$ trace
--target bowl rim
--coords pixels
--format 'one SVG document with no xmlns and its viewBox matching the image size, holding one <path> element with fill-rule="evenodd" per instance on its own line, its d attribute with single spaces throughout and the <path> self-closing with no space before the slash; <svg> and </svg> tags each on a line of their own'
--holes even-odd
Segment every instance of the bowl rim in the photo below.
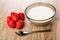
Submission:
<svg viewBox="0 0 60 40">
<path fill-rule="evenodd" d="M 26 9 L 25 9 L 25 14 L 26 16 L 29 20 L 34 20 L 34 21 L 46 21 L 46 20 L 49 20 L 50 18 L 53 18 L 56 15 L 56 8 L 52 4 L 46 3 L 45 2 L 38 2 L 38 3 L 34 3 L 29 5 L 28 7 L 26 7 Z M 45 6 L 46 4 L 52 7 L 51 9 L 54 11 L 54 15 L 47 19 L 44 19 L 44 20 L 35 20 L 35 19 L 30 18 L 27 15 L 26 11 L 31 6 L 35 5 L 35 4 L 44 4 L 43 6 Z M 52 8 L 54 8 L 52 9 Z M 54 10 L 53 9 L 54 9 Z"/>
</svg>

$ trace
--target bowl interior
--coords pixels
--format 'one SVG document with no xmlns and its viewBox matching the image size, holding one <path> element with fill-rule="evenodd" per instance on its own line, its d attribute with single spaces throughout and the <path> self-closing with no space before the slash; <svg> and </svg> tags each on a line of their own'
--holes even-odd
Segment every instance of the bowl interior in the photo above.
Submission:
<svg viewBox="0 0 60 40">
<path fill-rule="evenodd" d="M 29 19 L 34 20 L 36 19 L 29 18 L 27 15 L 28 11 L 32 8 L 38 6 L 45 6 L 50 8 L 54 11 L 54 15 L 51 17 L 47 19 L 44 20 L 47 20 L 54 17 L 56 12 L 56 8 L 52 5 L 48 3 L 34 3 L 30 5 L 25 9 L 26 18 L 27 17 Z M 38 21 L 45 21 L 43 20 L 35 20 Z"/>
</svg>

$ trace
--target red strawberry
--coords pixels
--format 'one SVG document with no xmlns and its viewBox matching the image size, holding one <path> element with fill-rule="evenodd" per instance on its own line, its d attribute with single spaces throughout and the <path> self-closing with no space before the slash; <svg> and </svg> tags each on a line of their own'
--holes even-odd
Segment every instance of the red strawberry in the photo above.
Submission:
<svg viewBox="0 0 60 40">
<path fill-rule="evenodd" d="M 10 20 L 8 24 L 9 27 L 11 28 L 15 28 L 15 22 L 12 20 Z"/>
<path fill-rule="evenodd" d="M 16 13 L 15 14 L 18 18 L 19 19 L 20 19 L 19 15 L 20 14 Z"/>
<path fill-rule="evenodd" d="M 20 12 L 19 15 L 20 19 L 23 20 L 25 19 L 25 16 L 23 12 Z"/>
<path fill-rule="evenodd" d="M 11 16 L 13 20 L 13 21 L 17 21 L 19 18 L 19 17 L 18 13 L 14 12 L 11 12 Z"/>
<path fill-rule="evenodd" d="M 13 21 L 17 21 L 19 19 L 17 15 L 14 15 L 11 17 Z"/>
<path fill-rule="evenodd" d="M 11 16 L 12 16 L 18 13 L 14 12 L 11 12 Z"/>
<path fill-rule="evenodd" d="M 24 21 L 20 20 L 19 19 L 16 23 L 16 28 L 19 29 L 23 28 L 24 26 Z"/>
<path fill-rule="evenodd" d="M 7 20 L 6 20 L 8 24 L 11 19 L 11 17 L 9 16 L 7 16 Z"/>
</svg>

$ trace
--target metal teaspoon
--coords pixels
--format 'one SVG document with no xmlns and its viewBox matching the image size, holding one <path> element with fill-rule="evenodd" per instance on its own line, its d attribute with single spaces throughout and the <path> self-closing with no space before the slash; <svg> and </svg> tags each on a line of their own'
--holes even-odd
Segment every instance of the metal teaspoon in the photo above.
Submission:
<svg viewBox="0 0 60 40">
<path fill-rule="evenodd" d="M 41 32 L 50 32 L 52 30 L 50 29 L 46 30 L 44 30 L 36 31 L 26 32 L 22 31 L 18 31 L 14 32 L 18 35 L 21 35 L 22 36 L 34 33 Z"/>
</svg>

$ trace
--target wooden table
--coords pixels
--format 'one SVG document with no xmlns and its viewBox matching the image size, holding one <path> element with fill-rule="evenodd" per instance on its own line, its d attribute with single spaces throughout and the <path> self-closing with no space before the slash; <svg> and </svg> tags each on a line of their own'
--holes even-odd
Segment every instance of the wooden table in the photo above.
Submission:
<svg viewBox="0 0 60 40">
<path fill-rule="evenodd" d="M 1 3 L 0 4 L 1 5 L 0 8 L 0 40 L 60 40 L 60 4 L 59 6 L 60 2 L 59 0 L 55 1 L 57 2 L 56 6 L 57 4 L 56 10 L 57 8 L 57 12 L 55 18 L 53 19 L 53 23 L 52 21 L 49 25 L 43 26 L 37 26 L 29 22 L 27 18 L 25 20 L 25 25 L 23 29 L 19 29 L 23 31 L 29 31 L 27 32 L 38 30 L 49 29 L 53 30 L 51 32 L 47 32 L 35 33 L 25 36 L 19 36 L 14 33 L 19 30 L 15 29 L 12 29 L 8 27 L 6 23 L 6 18 L 8 14 L 9 16 L 10 11 L 17 11 L 17 12 L 21 11 L 24 7 L 22 8 L 21 9 L 19 5 L 18 7 L 19 3 L 17 3 L 18 5 L 17 6 L 14 4 L 15 5 L 9 4 L 9 0 L 7 4 L 7 0 L 5 2 L 1 0 L 0 1 Z M 11 1 L 10 1 L 11 3 L 13 2 Z M 15 3 L 14 1 L 13 3 Z M 16 1 L 17 0 L 15 0 L 15 1 Z M 2 1 L 3 2 L 1 2 L 1 1 Z M 16 7 L 15 8 L 15 6 L 16 6 Z M 1 23 L 2 23 L 2 24 L 1 25 Z"/>
</svg>

